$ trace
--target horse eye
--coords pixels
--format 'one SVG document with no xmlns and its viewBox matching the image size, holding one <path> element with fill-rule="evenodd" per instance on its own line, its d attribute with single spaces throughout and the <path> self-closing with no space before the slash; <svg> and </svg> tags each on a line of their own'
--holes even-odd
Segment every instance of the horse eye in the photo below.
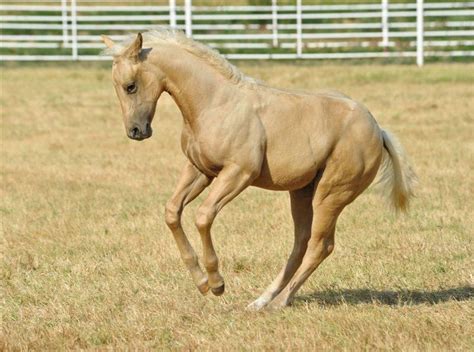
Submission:
<svg viewBox="0 0 474 352">
<path fill-rule="evenodd" d="M 133 83 L 130 84 L 126 86 L 126 90 L 128 94 L 132 94 L 136 92 L 137 90 L 137 86 Z"/>
</svg>

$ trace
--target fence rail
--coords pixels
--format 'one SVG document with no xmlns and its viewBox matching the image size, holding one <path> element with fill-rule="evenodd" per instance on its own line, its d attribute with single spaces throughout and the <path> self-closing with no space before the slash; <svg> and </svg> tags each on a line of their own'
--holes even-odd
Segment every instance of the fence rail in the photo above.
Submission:
<svg viewBox="0 0 474 352">
<path fill-rule="evenodd" d="M 81 5 L 75 0 L 58 0 L 58 5 L 0 5 L 0 61 L 75 60 L 106 60 L 110 58 L 98 55 L 102 46 L 99 34 L 106 34 L 117 40 L 123 39 L 127 33 L 147 30 L 162 26 L 169 26 L 184 30 L 187 35 L 218 49 L 228 58 L 235 59 L 333 59 L 356 58 L 416 58 L 417 65 L 422 65 L 426 57 L 474 57 L 474 2 L 427 2 L 416 0 L 412 3 L 392 3 L 387 0 L 381 0 L 381 4 L 364 4 L 304 5 L 302 0 L 297 0 L 294 6 L 279 6 L 277 0 L 273 0 L 271 6 L 192 6 L 191 0 L 184 0 L 184 6 L 177 6 L 175 0 L 170 0 L 169 6 L 141 6 Z"/>
</svg>

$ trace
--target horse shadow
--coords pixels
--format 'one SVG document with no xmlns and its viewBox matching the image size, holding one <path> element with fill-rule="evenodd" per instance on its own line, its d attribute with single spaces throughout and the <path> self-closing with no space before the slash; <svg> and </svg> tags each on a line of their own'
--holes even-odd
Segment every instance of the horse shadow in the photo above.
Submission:
<svg viewBox="0 0 474 352">
<path fill-rule="evenodd" d="M 377 304 L 391 306 L 416 305 L 426 304 L 433 305 L 449 301 L 468 301 L 474 299 L 474 286 L 461 286 L 463 287 L 450 288 L 431 291 L 417 290 L 385 290 L 355 289 L 325 290 L 295 297 L 294 303 L 317 303 L 323 306 L 353 305 L 364 304 Z"/>
</svg>

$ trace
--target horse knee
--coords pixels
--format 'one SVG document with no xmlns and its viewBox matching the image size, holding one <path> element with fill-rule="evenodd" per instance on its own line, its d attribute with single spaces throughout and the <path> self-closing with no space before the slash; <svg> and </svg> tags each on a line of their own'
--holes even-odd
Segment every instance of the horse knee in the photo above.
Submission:
<svg viewBox="0 0 474 352">
<path fill-rule="evenodd" d="M 204 207 L 200 207 L 197 212 L 195 223 L 195 225 L 200 233 L 204 233 L 208 231 L 210 228 L 215 217 L 216 213 L 214 209 L 212 208 Z"/>
<path fill-rule="evenodd" d="M 208 272 L 217 271 L 219 263 L 217 256 L 213 255 L 211 256 L 205 257 L 203 258 L 203 262 L 204 266 Z"/>
<path fill-rule="evenodd" d="M 198 265 L 198 259 L 196 255 L 190 254 L 183 254 L 181 258 L 184 263 L 186 267 L 191 268 L 196 267 L 194 266 Z"/>
<path fill-rule="evenodd" d="M 180 208 L 170 201 L 166 204 L 165 209 L 165 221 L 168 227 L 172 230 L 179 228 L 180 224 Z"/>
</svg>

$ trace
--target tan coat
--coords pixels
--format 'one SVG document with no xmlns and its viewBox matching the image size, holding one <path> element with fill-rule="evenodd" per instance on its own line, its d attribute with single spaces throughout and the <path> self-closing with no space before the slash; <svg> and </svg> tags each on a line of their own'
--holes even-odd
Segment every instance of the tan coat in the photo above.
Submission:
<svg viewBox="0 0 474 352">
<path fill-rule="evenodd" d="M 218 270 L 218 260 L 211 240 L 211 226 L 216 215 L 223 207 L 247 187 L 251 185 L 268 189 L 290 191 L 293 218 L 295 225 L 295 244 L 287 264 L 266 291 L 248 308 L 279 307 L 288 305 L 296 292 L 306 279 L 333 250 L 335 226 L 340 212 L 371 184 L 382 165 L 381 180 L 388 189 L 393 206 L 404 211 L 412 194 L 416 178 L 405 158 L 403 151 L 392 135 L 380 128 L 368 110 L 362 105 L 338 92 L 326 91 L 313 93 L 275 89 L 244 76 L 214 51 L 175 32 L 160 31 L 145 34 L 145 45 L 141 33 L 128 44 L 121 46 L 104 37 L 104 41 L 114 55 L 113 80 L 122 109 L 125 128 L 129 138 L 140 140 L 152 136 L 151 124 L 159 96 L 165 90 L 172 96 L 183 115 L 182 149 L 188 160 L 176 190 L 166 207 L 166 221 L 175 238 L 183 260 L 201 293 L 206 293 L 210 289 L 216 296 L 224 293 L 224 281 Z M 210 194 L 197 211 L 196 224 L 203 243 L 203 261 L 206 273 L 201 270 L 197 257 L 182 228 L 180 219 L 184 206 L 198 196 L 212 182 Z"/>
</svg>

